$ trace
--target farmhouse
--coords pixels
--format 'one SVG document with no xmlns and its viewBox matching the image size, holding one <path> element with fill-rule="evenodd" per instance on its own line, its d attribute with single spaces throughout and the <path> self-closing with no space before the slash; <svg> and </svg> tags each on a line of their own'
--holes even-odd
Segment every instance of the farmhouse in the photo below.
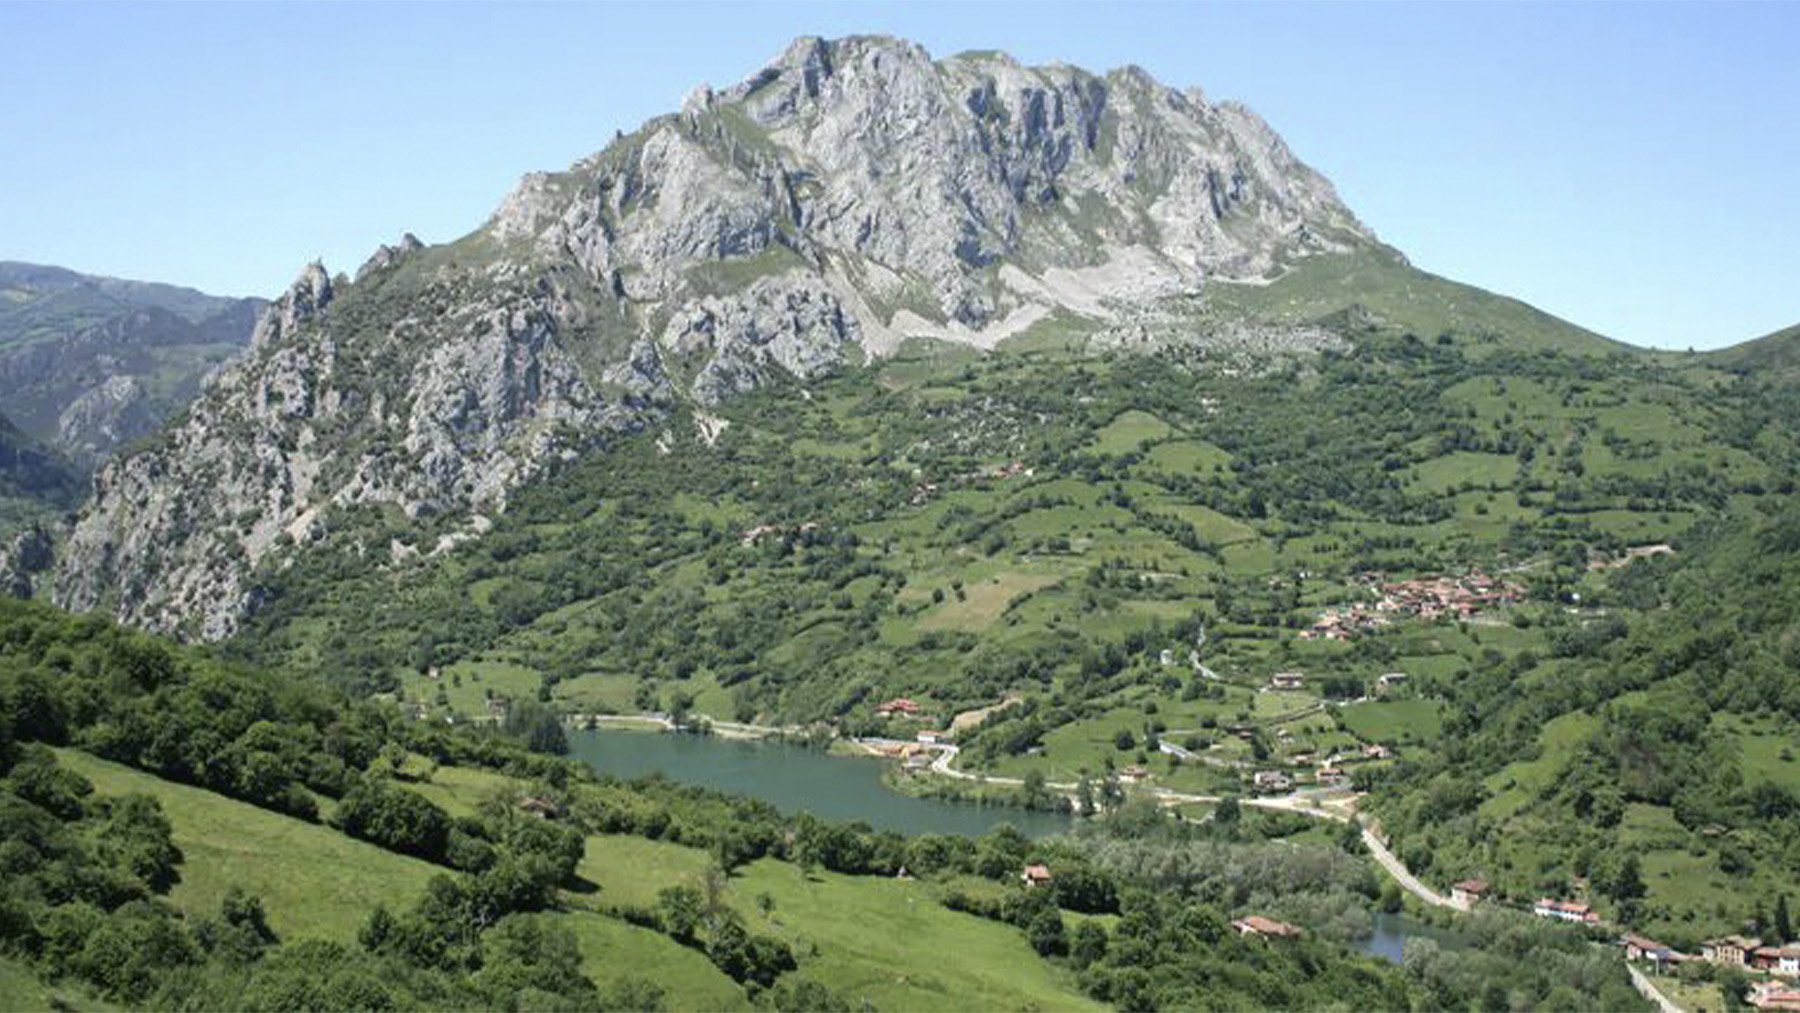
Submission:
<svg viewBox="0 0 1800 1013">
<path fill-rule="evenodd" d="M 1380 675 L 1377 680 L 1378 692 L 1385 694 L 1406 684 L 1409 678 L 1405 673 L 1391 672 Z"/>
<path fill-rule="evenodd" d="M 1786 977 L 1800 976 L 1800 946 L 1771 947 L 1762 945 L 1748 953 L 1748 961 L 1751 967 L 1757 970 Z"/>
<path fill-rule="evenodd" d="M 1598 924 L 1598 916 L 1586 905 L 1544 898 L 1534 904 L 1533 913 L 1540 917 L 1582 924 Z"/>
<path fill-rule="evenodd" d="M 527 797 L 520 800 L 517 804 L 519 810 L 526 814 L 542 820 L 554 820 L 561 816 L 561 809 L 555 802 L 539 797 Z"/>
<path fill-rule="evenodd" d="M 1289 672 L 1277 673 L 1271 677 L 1270 688 L 1277 690 L 1294 690 L 1303 689 L 1305 682 L 1305 677 L 1303 673 Z"/>
<path fill-rule="evenodd" d="M 1739 967 L 1749 967 L 1751 953 L 1761 947 L 1760 939 L 1732 935 L 1705 941 L 1702 945 L 1702 958 L 1711 963 L 1722 966 Z"/>
<path fill-rule="evenodd" d="M 920 707 L 916 702 L 908 698 L 896 698 L 876 706 L 875 713 L 879 716 L 887 717 L 895 715 L 916 716 L 920 713 Z"/>
<path fill-rule="evenodd" d="M 1684 958 L 1672 948 L 1643 936 L 1628 933 L 1621 941 L 1627 961 L 1652 963 L 1660 969 Z"/>
<path fill-rule="evenodd" d="M 1451 900 L 1454 905 L 1465 910 L 1471 909 L 1488 895 L 1491 886 L 1485 879 L 1471 878 L 1452 884 Z"/>
<path fill-rule="evenodd" d="M 1349 781 L 1349 775 L 1343 768 L 1332 766 L 1321 766 L 1315 774 L 1317 783 L 1323 786 L 1339 786 Z"/>
<path fill-rule="evenodd" d="M 1025 866 L 1021 874 L 1021 880 L 1027 888 L 1050 884 L 1054 879 L 1050 871 L 1044 864 L 1030 864 Z"/>
<path fill-rule="evenodd" d="M 1129 765 L 1119 770 L 1119 776 L 1121 780 L 1133 783 L 1142 782 L 1150 776 L 1150 772 L 1143 766 Z"/>
<path fill-rule="evenodd" d="M 1259 791 L 1272 792 L 1284 792 L 1290 790 L 1293 786 L 1293 780 L 1287 773 L 1280 771 L 1259 771 L 1254 775 L 1253 780 L 1254 787 Z"/>
<path fill-rule="evenodd" d="M 1252 935 L 1260 937 L 1282 939 L 1299 937 L 1302 931 L 1295 926 L 1258 915 L 1250 915 L 1232 922 L 1232 927 L 1242 935 Z"/>
</svg>

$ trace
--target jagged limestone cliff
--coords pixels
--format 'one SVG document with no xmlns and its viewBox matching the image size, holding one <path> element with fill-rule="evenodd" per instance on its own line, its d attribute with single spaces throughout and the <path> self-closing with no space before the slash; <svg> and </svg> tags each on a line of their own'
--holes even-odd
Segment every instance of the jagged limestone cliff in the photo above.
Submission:
<svg viewBox="0 0 1800 1013">
<path fill-rule="evenodd" d="M 683 400 L 705 407 L 781 374 L 805 378 L 925 336 L 989 346 L 1049 319 L 1138 329 L 1164 302 L 1193 296 L 1211 278 L 1266 281 L 1308 255 L 1378 248 L 1323 178 L 1300 163 L 1254 113 L 1161 85 L 1134 68 L 1099 76 L 1066 66 L 1028 68 L 997 54 L 934 60 L 912 43 L 883 38 L 800 39 L 769 66 L 728 90 L 698 89 L 679 113 L 656 119 L 564 172 L 529 175 L 480 230 L 448 246 L 384 245 L 350 281 L 312 264 L 260 321 L 248 355 L 215 377 L 188 414 L 152 445 L 105 466 L 57 568 L 56 599 L 72 609 L 104 608 L 135 624 L 212 639 L 229 635 L 257 600 L 255 571 L 303 548 L 344 511 L 375 505 L 433 520 L 446 544 L 481 531 L 515 488 L 557 460 L 656 418 Z"/>
</svg>

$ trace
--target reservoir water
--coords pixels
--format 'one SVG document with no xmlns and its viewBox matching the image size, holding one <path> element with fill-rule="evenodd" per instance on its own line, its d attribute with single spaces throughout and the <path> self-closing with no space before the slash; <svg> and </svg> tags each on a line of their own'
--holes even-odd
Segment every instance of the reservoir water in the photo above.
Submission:
<svg viewBox="0 0 1800 1013">
<path fill-rule="evenodd" d="M 600 772 L 628 779 L 659 772 L 672 781 L 763 799 L 787 813 L 805 811 L 823 819 L 841 822 L 864 821 L 874 828 L 912 834 L 934 833 L 980 836 L 1002 823 L 1009 823 L 1033 839 L 1070 830 L 1071 817 L 1010 807 L 916 798 L 895 793 L 882 783 L 882 763 L 874 758 L 842 758 L 788 743 L 742 741 L 713 736 L 651 733 L 610 729 L 569 731 L 570 754 Z"/>
<path fill-rule="evenodd" d="M 1378 912 L 1373 915 L 1373 934 L 1361 945 L 1364 951 L 1397 964 L 1403 961 L 1405 943 L 1411 938 L 1430 938 L 1449 949 L 1459 945 L 1459 939 L 1453 931 L 1423 923 L 1400 914 Z"/>
</svg>

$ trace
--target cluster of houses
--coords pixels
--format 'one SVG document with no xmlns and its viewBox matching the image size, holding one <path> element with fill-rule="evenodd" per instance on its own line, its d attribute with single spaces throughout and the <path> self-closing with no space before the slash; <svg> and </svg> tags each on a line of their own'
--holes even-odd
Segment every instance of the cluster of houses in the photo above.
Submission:
<svg viewBox="0 0 1800 1013">
<path fill-rule="evenodd" d="M 1773 946 L 1764 944 L 1760 939 L 1732 935 L 1706 941 L 1702 946 L 1701 958 L 1717 965 L 1736 967 L 1791 978 L 1800 978 L 1800 945 Z"/>
<path fill-rule="evenodd" d="M 780 536 L 785 534 L 790 530 L 799 535 L 804 535 L 816 532 L 819 528 L 819 523 L 808 521 L 792 528 L 773 524 L 759 524 L 740 533 L 740 544 L 744 547 L 751 547 L 765 537 Z"/>
<path fill-rule="evenodd" d="M 1346 608 L 1328 609 L 1310 626 L 1297 635 L 1303 640 L 1319 640 L 1348 641 L 1359 635 L 1373 632 L 1390 622 L 1389 618 L 1365 606 L 1351 606 Z"/>
<path fill-rule="evenodd" d="M 1326 611 L 1306 630 L 1300 634 L 1301 639 L 1347 640 L 1387 625 L 1395 615 L 1412 616 L 1428 622 L 1440 619 L 1468 619 L 1487 608 L 1516 602 L 1524 591 L 1520 586 L 1475 570 L 1462 577 L 1441 576 L 1378 584 L 1373 605 L 1355 605 Z"/>
<path fill-rule="evenodd" d="M 1029 478 L 1035 476 L 1035 469 L 1026 466 L 1023 462 L 1014 460 L 1004 465 L 986 466 L 955 476 L 957 481 L 1003 481 L 1019 477 Z M 920 481 L 915 485 L 910 501 L 913 506 L 923 505 L 939 495 L 941 488 L 938 483 Z M 914 471 L 915 477 L 920 472 Z"/>
</svg>

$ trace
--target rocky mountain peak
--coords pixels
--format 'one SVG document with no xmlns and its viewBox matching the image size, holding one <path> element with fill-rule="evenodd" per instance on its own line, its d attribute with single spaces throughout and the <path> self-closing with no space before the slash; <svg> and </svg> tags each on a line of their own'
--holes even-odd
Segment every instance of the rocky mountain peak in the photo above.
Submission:
<svg viewBox="0 0 1800 1013">
<path fill-rule="evenodd" d="M 104 607 L 144 625 L 206 637 L 227 636 L 260 599 L 255 574 L 315 542 L 336 510 L 389 509 L 441 532 L 432 552 L 478 534 L 514 489 L 560 459 L 660 418 L 681 401 L 708 407 L 779 376 L 807 377 L 924 337 L 990 347 L 1055 316 L 1060 325 L 1143 333 L 1143 315 L 1191 298 L 1211 279 L 1264 280 L 1302 258 L 1375 244 L 1322 178 L 1295 159 L 1265 123 L 1237 107 L 1166 87 L 1135 67 L 1100 75 L 1065 65 L 1027 66 L 1001 54 L 967 53 L 939 60 L 908 40 L 862 36 L 836 40 L 803 38 L 733 87 L 694 91 L 679 112 L 654 119 L 562 172 L 530 173 L 478 231 L 448 246 L 382 245 L 346 284 L 314 262 L 260 318 L 250 353 L 218 376 L 184 421 L 155 444 L 103 469 L 57 574 L 57 600 L 76 608 Z"/>
<path fill-rule="evenodd" d="M 258 321 L 252 335 L 252 349 L 258 349 L 278 343 L 324 311 L 333 298 L 331 279 L 322 262 L 315 260 L 304 268 L 285 294 L 267 307 Z"/>
</svg>

